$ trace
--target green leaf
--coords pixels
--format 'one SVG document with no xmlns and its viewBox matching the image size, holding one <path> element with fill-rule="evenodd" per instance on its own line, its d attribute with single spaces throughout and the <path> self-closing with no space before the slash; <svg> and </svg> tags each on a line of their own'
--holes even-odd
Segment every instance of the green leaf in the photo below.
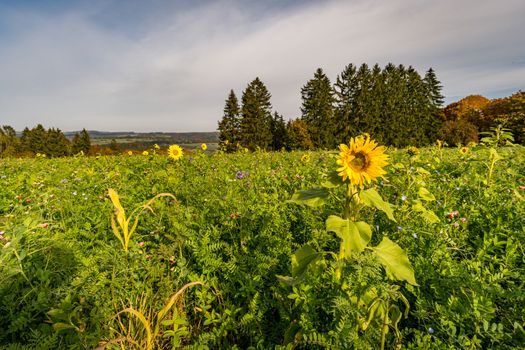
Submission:
<svg viewBox="0 0 525 350">
<path fill-rule="evenodd" d="M 395 217 L 394 219 L 392 208 L 390 204 L 382 199 L 375 189 L 372 188 L 370 189 L 359 192 L 359 196 L 364 205 L 371 207 L 375 207 L 375 208 L 384 212 L 390 220 L 396 222 Z"/>
<path fill-rule="evenodd" d="M 384 237 L 380 244 L 377 246 L 372 248 L 378 258 L 385 268 L 387 275 L 391 278 L 399 280 L 404 280 L 413 285 L 417 285 L 415 278 L 413 269 L 404 250 L 395 243 L 391 241 L 388 237 Z"/>
<path fill-rule="evenodd" d="M 302 277 L 306 273 L 308 266 L 312 263 L 316 262 L 322 255 L 314 250 L 311 246 L 305 245 L 297 250 L 292 256 L 291 261 L 292 259 L 292 277 Z"/>
<path fill-rule="evenodd" d="M 349 257 L 352 251 L 358 253 L 362 252 L 369 242 L 371 238 L 372 232 L 370 226 L 364 222 L 353 222 L 348 219 L 343 219 L 334 215 L 330 215 L 326 221 L 326 227 L 327 231 L 335 232 L 342 240 L 342 244 L 344 248 L 345 257 Z"/>
<path fill-rule="evenodd" d="M 337 171 L 331 171 L 328 175 L 327 179 L 322 184 L 323 187 L 328 188 L 335 188 L 340 186 L 344 184 L 344 183 L 341 176 L 339 176 Z"/>
<path fill-rule="evenodd" d="M 288 202 L 305 205 L 312 207 L 316 207 L 324 205 L 329 195 L 328 189 L 324 188 L 315 188 L 313 189 L 296 191 L 293 195 L 291 199 L 286 202 Z"/>
<path fill-rule="evenodd" d="M 60 323 L 54 323 L 53 325 L 53 329 L 58 332 L 58 331 L 70 329 L 76 329 L 76 327 L 70 324 L 63 323 L 59 322 Z"/>
<path fill-rule="evenodd" d="M 412 210 L 421 213 L 421 217 L 422 217 L 427 221 L 430 223 L 436 223 L 440 222 L 440 220 L 438 216 L 432 211 L 424 207 L 420 201 L 415 201 L 415 202 L 412 207 Z"/>
<path fill-rule="evenodd" d="M 434 201 L 435 199 L 434 195 L 429 192 L 426 188 L 422 187 L 420 187 L 418 191 L 418 194 L 421 199 L 428 201 Z"/>
</svg>

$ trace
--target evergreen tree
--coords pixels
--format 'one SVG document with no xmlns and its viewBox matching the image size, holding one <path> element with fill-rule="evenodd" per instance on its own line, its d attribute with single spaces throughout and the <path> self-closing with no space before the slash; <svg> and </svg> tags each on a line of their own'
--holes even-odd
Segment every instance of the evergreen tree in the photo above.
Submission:
<svg viewBox="0 0 525 350">
<path fill-rule="evenodd" d="M 71 148 L 72 150 L 72 154 L 77 154 L 81 152 L 82 152 L 87 155 L 89 152 L 91 148 L 91 140 L 88 132 L 84 129 L 79 133 L 75 133 L 74 138 L 73 136 Z"/>
<path fill-rule="evenodd" d="M 271 128 L 272 138 L 272 142 L 271 146 L 273 150 L 280 150 L 285 147 L 286 141 L 286 125 L 284 121 L 283 116 L 275 112 L 272 119 Z"/>
<path fill-rule="evenodd" d="M 228 151 L 232 151 L 236 149 L 236 145 L 240 140 L 240 110 L 237 98 L 233 90 L 231 90 L 226 101 L 222 120 L 218 123 L 220 146 Z"/>
<path fill-rule="evenodd" d="M 270 101 L 271 96 L 263 82 L 258 77 L 247 86 L 243 94 L 242 98 L 241 119 L 240 123 L 241 135 L 240 134 L 241 144 L 251 150 L 258 148 L 266 149 L 270 147 L 272 142 L 271 124 L 272 120 L 271 110 L 272 108 Z"/>
<path fill-rule="evenodd" d="M 307 125 L 302 119 L 296 119 L 287 122 L 286 129 L 287 139 L 286 148 L 289 150 L 309 150 L 315 148 L 310 138 Z"/>
<path fill-rule="evenodd" d="M 337 142 L 335 135 L 337 126 L 335 122 L 334 111 L 334 99 L 332 87 L 330 81 L 321 68 L 318 68 L 314 74 L 314 78 L 308 81 L 301 91 L 302 101 L 302 105 L 301 109 L 302 115 L 302 119 L 306 122 L 313 143 L 315 147 L 324 148 L 332 148 L 336 146 Z"/>
<path fill-rule="evenodd" d="M 19 150 L 21 152 L 32 152 L 31 149 L 31 140 L 30 138 L 31 134 L 31 130 L 27 127 L 25 127 L 22 132 L 21 139 L 20 137 Z"/>
<path fill-rule="evenodd" d="M 29 135 L 29 150 L 34 153 L 46 154 L 46 142 L 47 132 L 44 127 L 39 123 L 37 126 L 30 130 Z"/>
<path fill-rule="evenodd" d="M 433 69 L 429 67 L 429 69 L 426 73 L 423 81 L 425 86 L 425 92 L 430 104 L 436 108 L 442 108 L 444 100 L 444 96 L 441 93 L 442 87 Z"/>
<path fill-rule="evenodd" d="M 355 100 L 358 88 L 356 76 L 357 69 L 353 64 L 349 64 L 344 69 L 342 73 L 338 76 L 334 85 L 334 96 L 335 108 L 334 112 L 335 120 L 335 137 L 338 143 L 344 143 L 357 133 L 353 118 L 355 111 Z"/>
<path fill-rule="evenodd" d="M 46 149 L 45 153 L 50 157 L 56 157 L 67 156 L 69 153 L 69 149 L 70 143 L 63 133 L 60 129 L 50 128 L 46 134 Z"/>
</svg>

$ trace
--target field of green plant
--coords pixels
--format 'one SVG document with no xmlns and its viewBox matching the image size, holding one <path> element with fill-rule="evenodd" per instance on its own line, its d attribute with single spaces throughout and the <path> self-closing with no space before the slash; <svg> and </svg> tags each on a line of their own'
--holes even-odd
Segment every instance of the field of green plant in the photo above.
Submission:
<svg viewBox="0 0 525 350">
<path fill-rule="evenodd" d="M 0 349 L 338 349 L 522 349 L 525 339 L 525 148 L 521 146 L 493 148 L 482 146 L 462 150 L 434 146 L 418 150 L 386 149 L 390 157 L 384 178 L 353 194 L 334 176 L 337 152 L 261 152 L 232 154 L 193 152 L 176 161 L 159 154 L 101 157 L 6 159 L 0 160 Z"/>
</svg>

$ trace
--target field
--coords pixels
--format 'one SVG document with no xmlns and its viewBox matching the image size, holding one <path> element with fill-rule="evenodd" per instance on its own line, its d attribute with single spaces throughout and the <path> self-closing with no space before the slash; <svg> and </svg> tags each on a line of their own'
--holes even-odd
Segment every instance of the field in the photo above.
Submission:
<svg viewBox="0 0 525 350">
<path fill-rule="evenodd" d="M 371 229 L 361 247 L 346 238 L 343 225 L 333 228 L 334 215 L 343 215 L 346 191 L 334 178 L 336 152 L 262 152 L 231 154 L 196 150 L 177 161 L 160 154 L 62 158 L 6 159 L 0 160 L 0 349 L 160 349 L 183 348 L 208 349 L 393 349 L 516 349 L 525 345 L 525 147 L 519 146 L 491 149 L 482 145 L 463 151 L 435 146 L 414 151 L 387 149 L 390 158 L 386 176 L 372 185 L 385 203 L 376 199 L 359 210 L 359 220 Z M 380 245 L 392 242 L 393 260 L 377 259 Z M 316 189 L 296 195 L 295 191 Z M 364 236 L 360 225 L 358 235 Z"/>
</svg>

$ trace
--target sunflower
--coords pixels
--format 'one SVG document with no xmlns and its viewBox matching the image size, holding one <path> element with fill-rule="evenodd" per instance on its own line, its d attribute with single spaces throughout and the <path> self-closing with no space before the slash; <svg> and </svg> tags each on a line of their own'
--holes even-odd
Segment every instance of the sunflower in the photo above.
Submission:
<svg viewBox="0 0 525 350">
<path fill-rule="evenodd" d="M 144 151 L 141 153 L 145 156 L 148 156 L 149 154 L 149 152 L 145 150 L 146 151 Z"/>
<path fill-rule="evenodd" d="M 207 149 L 208 148 L 206 143 L 202 143 L 201 146 L 200 145 L 202 151 L 206 151 Z"/>
<path fill-rule="evenodd" d="M 180 159 L 182 157 L 183 153 L 183 152 L 182 148 L 178 145 L 174 144 L 176 145 L 170 145 L 168 151 L 168 156 L 173 159 L 176 160 Z"/>
<path fill-rule="evenodd" d="M 337 162 L 341 167 L 337 169 L 338 175 L 343 177 L 343 181 L 349 180 L 350 184 L 355 185 L 359 185 L 362 189 L 365 183 L 369 183 L 378 177 L 382 177 L 386 173 L 382 168 L 388 164 L 389 156 L 384 153 L 385 149 L 384 146 L 378 146 L 374 140 L 370 140 L 370 136 L 359 136 L 351 139 L 348 145 L 342 143 L 339 147 L 340 150 Z"/>
<path fill-rule="evenodd" d="M 462 147 L 459 149 L 459 153 L 462 155 L 466 155 L 469 151 L 469 148 L 467 147 Z"/>
<path fill-rule="evenodd" d="M 408 146 L 407 153 L 411 156 L 413 156 L 419 153 L 419 149 L 418 148 L 414 146 L 410 146 L 409 148 Z"/>
<path fill-rule="evenodd" d="M 301 157 L 301 161 L 304 163 L 308 162 L 310 159 L 310 158 L 309 154 L 305 154 Z"/>
</svg>

